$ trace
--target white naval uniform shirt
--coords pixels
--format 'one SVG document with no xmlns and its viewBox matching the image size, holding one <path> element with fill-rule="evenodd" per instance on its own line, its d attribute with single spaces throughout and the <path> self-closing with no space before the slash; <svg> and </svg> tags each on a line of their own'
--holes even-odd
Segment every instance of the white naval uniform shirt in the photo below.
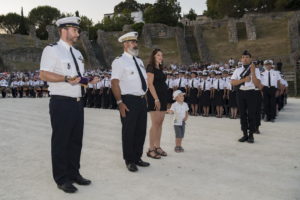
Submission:
<svg viewBox="0 0 300 200">
<path fill-rule="evenodd" d="M 102 84 L 105 89 L 105 87 L 109 88 L 110 86 L 110 82 L 109 78 L 105 78 L 102 80 Z"/>
<path fill-rule="evenodd" d="M 211 80 L 209 79 L 204 80 L 203 78 L 203 80 L 200 84 L 200 88 L 204 91 L 210 90 L 212 86 L 211 85 Z M 205 84 L 205 89 L 204 86 L 204 82 Z"/>
<path fill-rule="evenodd" d="M 40 70 L 51 72 L 65 76 L 73 77 L 78 76 L 73 58 L 69 49 L 72 48 L 73 53 L 77 61 L 81 74 L 84 74 L 84 63 L 82 54 L 77 50 L 62 40 L 59 40 L 56 44 L 50 45 L 43 50 L 40 67 Z M 81 97 L 81 88 L 80 84 L 72 85 L 68 83 L 64 82 L 48 82 L 49 86 L 48 90 L 50 91 L 50 95 L 58 95 L 71 97 L 76 98 Z"/>
<path fill-rule="evenodd" d="M 226 82 L 221 78 L 219 79 L 215 79 L 212 87 L 217 90 L 218 88 L 218 82 L 219 84 L 219 90 L 224 90 L 225 87 L 226 89 Z"/>
<path fill-rule="evenodd" d="M 175 79 L 174 82 L 174 86 L 179 88 L 183 88 L 187 86 L 188 84 L 188 80 L 186 78 L 182 77 L 181 78 Z M 181 83 L 180 81 L 181 79 Z M 180 82 L 180 86 L 179 84 Z"/>
<path fill-rule="evenodd" d="M 279 72 L 272 69 L 270 71 L 266 70 L 265 71 L 261 73 L 261 84 L 267 87 L 269 87 L 269 71 L 270 73 L 270 79 L 271 77 L 270 83 L 271 83 L 270 87 L 272 87 L 272 86 L 276 88 L 278 88 L 278 81 L 280 81 L 281 77 L 279 73 L 277 73 Z"/>
<path fill-rule="evenodd" d="M 173 81 L 174 83 L 173 79 L 169 78 L 171 79 L 167 79 L 166 81 L 166 85 L 167 85 L 169 89 L 173 89 Z"/>
<path fill-rule="evenodd" d="M 104 82 L 101 81 L 97 82 L 95 85 L 94 83 L 94 87 L 95 89 L 99 89 L 103 88 L 103 83 Z"/>
<path fill-rule="evenodd" d="M 12 88 L 16 88 L 18 86 L 18 82 L 17 81 L 13 81 L 11 84 L 11 85 Z"/>
<path fill-rule="evenodd" d="M 20 87 L 24 86 L 24 82 L 22 81 L 20 81 L 16 84 Z"/>
<path fill-rule="evenodd" d="M 4 79 L 0 81 L 0 86 L 4 87 L 8 87 L 8 82 Z"/>
<path fill-rule="evenodd" d="M 116 79 L 118 78 L 121 91 L 121 95 L 129 95 L 127 94 L 139 96 L 144 95 L 145 95 L 146 92 L 142 89 L 142 85 L 140 77 L 135 63 L 133 59 L 133 56 L 126 52 L 124 52 L 121 56 L 115 59 L 112 64 L 112 73 L 111 80 Z M 145 68 L 142 60 L 136 57 L 135 57 L 144 78 L 147 85 L 147 77 Z"/>
<path fill-rule="evenodd" d="M 244 70 L 245 69 L 244 66 L 242 66 L 236 69 L 235 70 L 232 76 L 231 75 L 231 80 L 239 80 L 241 79 L 240 75 Z M 240 87 L 240 89 L 245 90 L 250 90 L 255 89 L 255 86 L 252 80 L 248 82 L 244 82 L 246 83 Z M 261 77 L 260 76 L 260 72 L 258 68 L 256 68 L 255 71 L 256 76 L 260 81 Z"/>
<path fill-rule="evenodd" d="M 189 88 L 199 88 L 200 87 L 200 83 L 199 79 L 195 78 L 193 78 L 189 80 L 188 85 Z"/>
</svg>

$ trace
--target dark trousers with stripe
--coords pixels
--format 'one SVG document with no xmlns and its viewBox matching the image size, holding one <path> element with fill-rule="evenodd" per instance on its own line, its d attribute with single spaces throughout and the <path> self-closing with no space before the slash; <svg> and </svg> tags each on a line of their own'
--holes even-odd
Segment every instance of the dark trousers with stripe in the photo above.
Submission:
<svg viewBox="0 0 300 200">
<path fill-rule="evenodd" d="M 256 118 L 255 116 L 256 120 L 256 128 L 258 128 L 261 124 L 261 117 L 262 113 L 261 115 L 262 107 L 262 95 L 260 90 L 255 90 L 256 98 L 257 102 L 256 103 L 256 116 L 255 114 Z"/>
<path fill-rule="evenodd" d="M 52 96 L 49 103 L 50 111 L 50 116 L 52 128 L 51 152 L 52 156 L 52 164 L 53 178 L 57 184 L 62 184 L 69 181 L 78 175 L 79 175 L 80 162 L 80 158 L 82 146 L 83 131 L 84 117 L 84 113 L 82 100 L 78 101 L 75 99 L 66 98 L 58 96 Z"/>
<path fill-rule="evenodd" d="M 123 103 L 127 106 L 129 110 L 126 114 L 126 117 L 121 117 L 122 127 L 122 139 L 123 157 L 126 162 L 133 162 L 137 161 L 142 157 L 147 125 L 147 106 L 145 97 L 142 97 L 130 95 L 123 95 L 122 98 Z"/>
<path fill-rule="evenodd" d="M 268 121 L 269 120 L 275 119 L 276 111 L 276 88 L 274 87 L 264 87 L 263 90 L 263 94 L 264 110 Z"/>
<path fill-rule="evenodd" d="M 249 90 L 245 91 L 241 90 L 238 90 L 237 97 L 238 101 L 238 105 L 240 113 L 240 117 L 241 129 L 245 134 L 249 129 L 249 133 L 252 134 L 256 131 L 256 111 L 257 97 L 255 93 L 255 90 Z"/>
</svg>

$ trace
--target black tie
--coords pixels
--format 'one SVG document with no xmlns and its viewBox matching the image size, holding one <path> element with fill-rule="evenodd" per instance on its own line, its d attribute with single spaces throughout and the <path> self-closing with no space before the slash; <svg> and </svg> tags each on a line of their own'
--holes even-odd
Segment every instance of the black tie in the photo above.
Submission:
<svg viewBox="0 0 300 200">
<path fill-rule="evenodd" d="M 270 70 L 268 73 L 268 82 L 270 88 L 271 86 L 271 79 Z"/>
<path fill-rule="evenodd" d="M 133 55 L 133 59 L 137 68 L 139 75 L 141 80 L 142 86 L 143 91 L 146 92 L 147 88 L 146 82 L 139 66 L 134 56 Z"/>
<path fill-rule="evenodd" d="M 179 83 L 179 89 L 181 85 L 181 77 Z"/>
<path fill-rule="evenodd" d="M 77 71 L 79 77 L 82 77 L 82 75 L 81 75 L 77 61 L 73 53 L 72 48 L 73 47 L 70 47 L 70 51 L 73 59 L 76 67 L 76 71 Z M 82 97 L 84 97 L 85 91 L 84 92 L 84 88 L 85 87 L 81 86 L 81 91 Z"/>
<path fill-rule="evenodd" d="M 220 89 L 219 84 L 219 78 L 218 81 L 217 90 L 219 90 Z"/>
<path fill-rule="evenodd" d="M 168 87 L 169 89 L 169 84 L 170 80 L 168 80 Z"/>
<path fill-rule="evenodd" d="M 194 88 L 194 78 L 192 81 L 192 88 Z"/>
<path fill-rule="evenodd" d="M 206 84 L 206 80 L 204 80 L 204 84 L 203 89 L 205 92 Z"/>
</svg>

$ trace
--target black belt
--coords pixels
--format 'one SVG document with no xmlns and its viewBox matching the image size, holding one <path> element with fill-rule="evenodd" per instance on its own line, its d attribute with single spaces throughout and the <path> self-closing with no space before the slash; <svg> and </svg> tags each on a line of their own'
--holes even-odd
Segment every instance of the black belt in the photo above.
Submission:
<svg viewBox="0 0 300 200">
<path fill-rule="evenodd" d="M 141 98 L 145 98 L 145 95 L 134 95 L 129 94 L 125 95 L 122 95 L 122 97 L 134 97 Z"/>
<path fill-rule="evenodd" d="M 77 98 L 65 96 L 57 95 L 51 95 L 52 100 L 53 99 L 64 100 L 70 100 L 79 102 L 81 99 L 81 97 L 77 97 Z"/>
</svg>

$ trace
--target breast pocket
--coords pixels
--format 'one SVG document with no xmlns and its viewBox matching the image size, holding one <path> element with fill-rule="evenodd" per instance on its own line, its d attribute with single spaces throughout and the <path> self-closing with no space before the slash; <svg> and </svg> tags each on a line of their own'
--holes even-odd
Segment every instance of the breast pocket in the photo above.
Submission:
<svg viewBox="0 0 300 200">
<path fill-rule="evenodd" d="M 66 59 L 67 60 L 61 60 L 61 67 L 63 71 L 64 74 L 68 76 L 72 76 L 72 68 L 71 61 Z"/>
<path fill-rule="evenodd" d="M 136 73 L 139 73 L 134 70 L 130 68 L 126 68 L 125 71 L 124 76 L 125 74 L 125 79 L 132 80 L 136 79 L 138 74 Z"/>
</svg>

